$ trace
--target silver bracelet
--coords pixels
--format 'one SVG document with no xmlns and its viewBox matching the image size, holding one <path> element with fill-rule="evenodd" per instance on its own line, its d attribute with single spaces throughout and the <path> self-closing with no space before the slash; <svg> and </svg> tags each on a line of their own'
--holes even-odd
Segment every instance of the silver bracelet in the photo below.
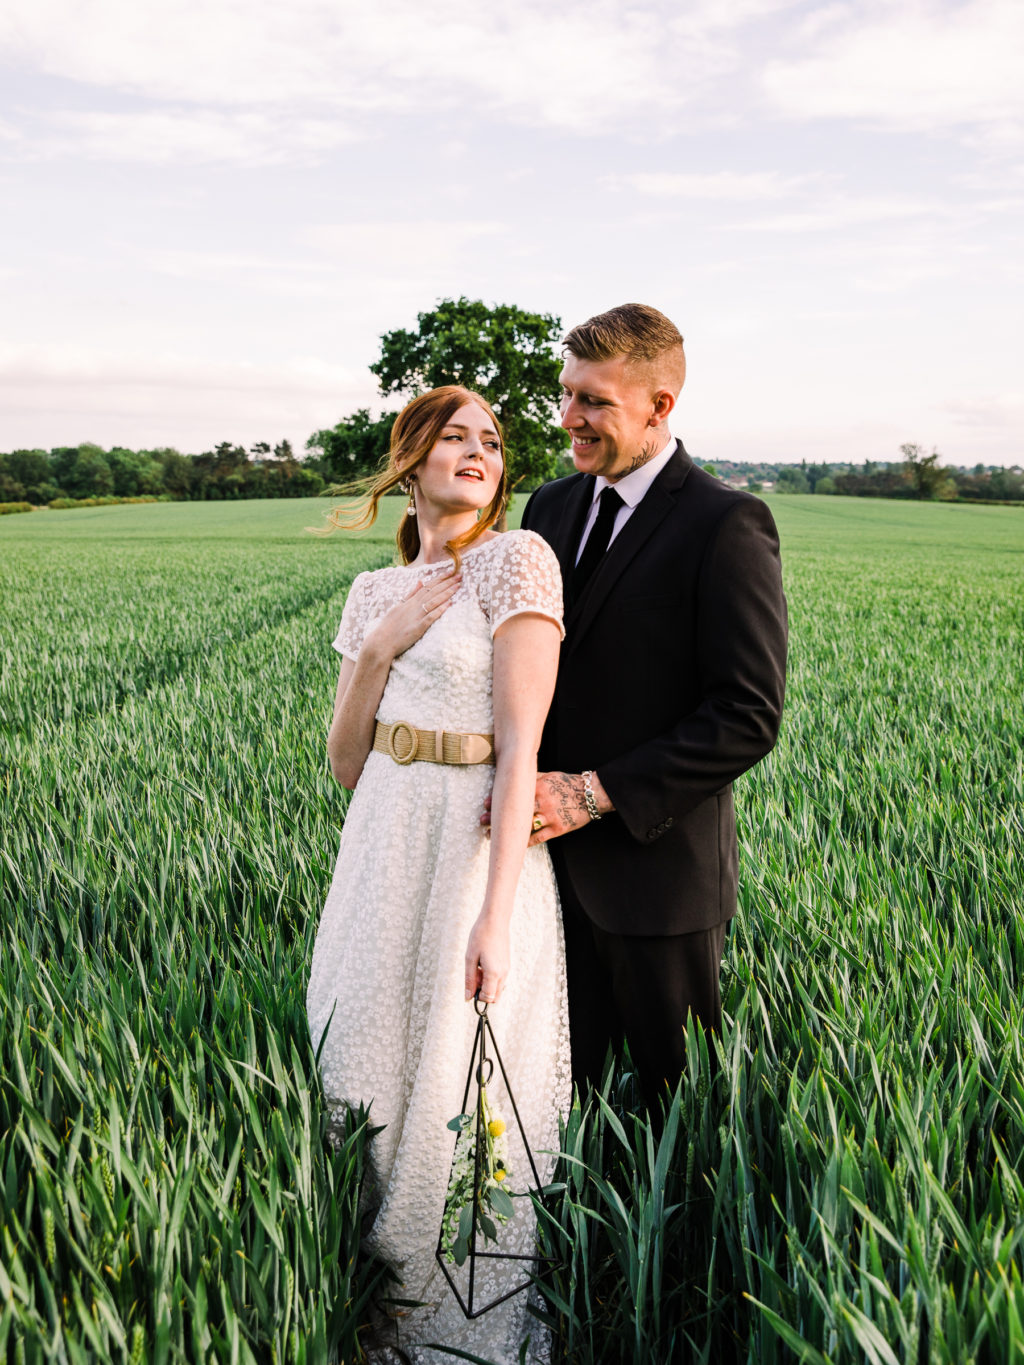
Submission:
<svg viewBox="0 0 1024 1365">
<path fill-rule="evenodd" d="M 597 805 L 592 783 L 594 775 L 593 771 L 587 770 L 582 773 L 584 784 L 583 794 L 588 815 L 591 821 L 596 821 L 602 818 Z"/>
</svg>

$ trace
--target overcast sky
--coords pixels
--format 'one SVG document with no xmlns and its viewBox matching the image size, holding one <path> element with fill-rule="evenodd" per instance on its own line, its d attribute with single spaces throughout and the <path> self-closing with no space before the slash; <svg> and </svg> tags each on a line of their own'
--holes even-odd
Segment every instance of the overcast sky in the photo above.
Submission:
<svg viewBox="0 0 1024 1365">
<path fill-rule="evenodd" d="M 899 443 L 915 440 L 955 464 L 1024 462 L 1024 213 L 1024 4 L 1019 0 L 794 3 L 789 0 L 506 1 L 502 6 L 428 0 L 7 0 L 0 9 L 0 449 L 85 442 L 203 450 L 220 441 L 304 440 L 360 406 L 380 406 L 370 364 L 385 330 L 410 326 L 441 297 L 463 295 L 560 315 L 566 327 L 619 302 L 638 300 L 663 308 L 685 333 L 690 373 L 673 428 L 701 459 L 899 459 Z"/>
</svg>

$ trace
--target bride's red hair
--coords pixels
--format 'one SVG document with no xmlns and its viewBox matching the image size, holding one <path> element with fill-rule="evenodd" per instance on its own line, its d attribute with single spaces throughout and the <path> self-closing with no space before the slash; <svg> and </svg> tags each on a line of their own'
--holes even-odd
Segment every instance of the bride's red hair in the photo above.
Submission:
<svg viewBox="0 0 1024 1365">
<path fill-rule="evenodd" d="M 495 497 L 469 530 L 447 542 L 445 548 L 459 567 L 461 553 L 494 525 L 504 513 L 509 494 L 509 486 L 503 432 L 490 404 L 479 394 L 459 385 L 446 385 L 429 391 L 411 400 L 398 415 L 392 428 L 388 457 L 367 491 L 362 506 L 333 509 L 326 518 L 335 528 L 364 529 L 376 522 L 381 498 L 397 486 L 423 463 L 438 440 L 444 428 L 459 409 L 469 403 L 477 404 L 490 418 L 498 435 L 502 458 L 502 471 Z M 417 520 L 406 513 L 402 517 L 396 539 L 403 563 L 408 564 L 415 559 L 421 548 Z"/>
</svg>

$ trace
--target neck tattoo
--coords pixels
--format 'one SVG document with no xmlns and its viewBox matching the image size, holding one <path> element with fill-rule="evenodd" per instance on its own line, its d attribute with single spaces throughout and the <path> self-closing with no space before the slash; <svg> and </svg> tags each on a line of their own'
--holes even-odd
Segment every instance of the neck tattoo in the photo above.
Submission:
<svg viewBox="0 0 1024 1365">
<path fill-rule="evenodd" d="M 630 474 L 650 461 L 656 453 L 656 445 L 654 442 L 644 443 L 639 452 L 633 458 L 623 477 Z"/>
</svg>

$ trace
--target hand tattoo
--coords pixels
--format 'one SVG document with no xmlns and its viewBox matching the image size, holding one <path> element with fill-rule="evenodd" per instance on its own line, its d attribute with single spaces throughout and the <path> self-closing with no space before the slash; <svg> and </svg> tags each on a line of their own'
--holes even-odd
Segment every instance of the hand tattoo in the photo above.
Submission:
<svg viewBox="0 0 1024 1365">
<path fill-rule="evenodd" d="M 586 804 L 580 779 L 565 773 L 551 775 L 548 780 L 551 792 L 556 802 L 559 817 L 566 829 L 573 829 L 587 822 L 588 818 Z"/>
</svg>

